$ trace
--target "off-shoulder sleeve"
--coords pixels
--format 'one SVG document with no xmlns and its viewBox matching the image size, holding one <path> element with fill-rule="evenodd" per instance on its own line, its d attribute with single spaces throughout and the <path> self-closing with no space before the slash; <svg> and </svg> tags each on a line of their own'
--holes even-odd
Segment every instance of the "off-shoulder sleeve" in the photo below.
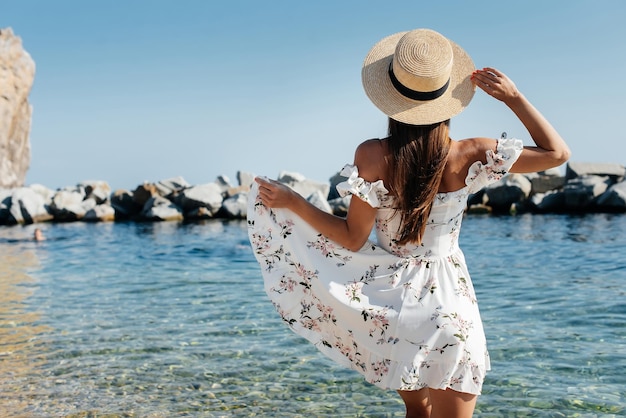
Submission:
<svg viewBox="0 0 626 418">
<path fill-rule="evenodd" d="M 340 172 L 340 175 L 348 179 L 336 185 L 336 188 L 340 196 L 344 197 L 351 194 L 356 196 L 370 205 L 375 208 L 380 207 L 383 197 L 389 192 L 384 186 L 382 179 L 374 182 L 369 182 L 358 176 L 358 167 L 347 163 Z"/>
<path fill-rule="evenodd" d="M 496 153 L 492 150 L 488 150 L 486 153 L 487 164 L 484 164 L 480 161 L 473 163 L 469 169 L 465 182 L 469 187 L 470 193 L 476 192 L 488 185 L 501 179 L 504 175 L 508 173 L 512 166 L 519 157 L 523 149 L 523 144 L 521 140 L 511 138 L 511 139 L 497 139 Z"/>
</svg>

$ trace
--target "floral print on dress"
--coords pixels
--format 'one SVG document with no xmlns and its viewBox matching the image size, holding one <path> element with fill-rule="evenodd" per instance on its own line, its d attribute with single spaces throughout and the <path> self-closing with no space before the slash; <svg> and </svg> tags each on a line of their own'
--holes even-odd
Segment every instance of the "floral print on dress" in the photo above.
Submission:
<svg viewBox="0 0 626 418">
<path fill-rule="evenodd" d="M 363 319 L 368 325 L 368 332 L 370 337 L 379 337 L 377 341 L 378 344 L 387 342 L 388 343 L 393 343 L 397 342 L 397 338 L 393 336 L 388 338 L 386 332 L 390 324 L 388 317 L 389 306 L 375 309 L 373 308 L 364 309 L 361 313 Z"/>
<path fill-rule="evenodd" d="M 438 321 L 437 326 L 440 329 L 452 328 L 455 332 L 453 335 L 461 342 L 466 342 L 470 334 L 470 332 L 473 327 L 473 321 L 463 317 L 463 315 L 457 312 L 445 313 L 439 308 L 435 316 L 432 317 L 432 320 Z"/>
<path fill-rule="evenodd" d="M 350 283 L 345 286 L 345 293 L 348 298 L 350 302 L 361 302 L 360 296 L 362 295 L 362 290 L 364 283 L 359 281 L 357 282 Z"/>
<path fill-rule="evenodd" d="M 272 240 L 271 228 L 266 234 L 254 234 L 250 236 L 250 239 L 253 247 L 258 255 L 258 260 L 264 267 L 267 272 L 271 272 L 275 265 L 283 259 L 284 255 L 284 251 L 283 247 L 273 248 L 270 244 Z"/>
<path fill-rule="evenodd" d="M 386 244 L 387 249 L 391 252 L 401 257 L 409 257 L 413 252 L 412 244 L 404 245 L 398 244 L 399 239 L 398 235 L 390 232 L 388 219 L 381 219 L 377 218 L 375 221 L 375 227 L 377 231 L 380 235 L 384 235 L 390 237 Z"/>
<path fill-rule="evenodd" d="M 495 151 L 486 152 L 486 164 L 479 161 L 471 165 L 464 188 L 453 192 L 437 194 L 421 245 L 398 245 L 398 217 L 394 217 L 393 200 L 381 181 L 370 183 L 359 177 L 357 167 L 347 164 L 341 172 L 348 179 L 338 185 L 338 192 L 357 196 L 377 209 L 375 227 L 376 241 L 369 242 L 356 252 L 344 248 L 316 231 L 288 210 L 265 208 L 258 196 L 258 185 L 254 184 L 249 195 L 248 222 L 249 237 L 254 254 L 261 267 L 266 293 L 283 321 L 296 333 L 311 342 L 326 356 L 361 373 L 367 381 L 386 389 L 416 390 L 427 387 L 479 394 L 490 362 L 476 296 L 463 254 L 458 244 L 465 206 L 470 193 L 501 178 L 511 167 L 521 152 L 521 140 L 499 140 Z"/>
<path fill-rule="evenodd" d="M 335 264 L 339 267 L 343 266 L 351 259 L 351 255 L 342 255 L 341 253 L 340 246 L 334 243 L 325 237 L 321 234 L 318 234 L 316 241 L 308 241 L 307 244 L 308 247 L 319 251 L 324 257 L 329 258 L 334 258 L 339 261 Z"/>
</svg>

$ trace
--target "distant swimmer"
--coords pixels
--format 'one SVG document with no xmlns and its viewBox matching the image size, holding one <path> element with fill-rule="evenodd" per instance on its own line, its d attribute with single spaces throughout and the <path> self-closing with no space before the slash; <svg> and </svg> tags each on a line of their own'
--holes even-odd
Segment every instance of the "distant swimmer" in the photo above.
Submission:
<svg viewBox="0 0 626 418">
<path fill-rule="evenodd" d="M 45 238 L 41 229 L 37 228 L 34 232 L 34 240 L 37 241 L 43 241 L 47 238 Z"/>
</svg>

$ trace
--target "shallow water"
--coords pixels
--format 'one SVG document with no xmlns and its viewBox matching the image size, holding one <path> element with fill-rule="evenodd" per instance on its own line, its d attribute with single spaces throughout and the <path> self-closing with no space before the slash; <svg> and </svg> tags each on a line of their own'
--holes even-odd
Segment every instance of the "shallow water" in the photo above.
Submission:
<svg viewBox="0 0 626 418">
<path fill-rule="evenodd" d="M 259 268 L 249 248 L 245 221 L 213 221 L 192 224 L 160 223 L 39 224 L 48 240 L 41 242 L 30 241 L 34 227 L 0 227 L 0 417 L 109 417 L 334 416 L 403 416 L 403 406 L 395 392 L 384 392 L 362 381 L 358 374 L 334 365 L 284 325 L 265 296 Z M 498 217 L 473 215 L 465 218 L 461 240 L 478 295 L 493 363 L 476 409 L 475 417 L 626 417 L 626 216 L 600 214 L 583 216 L 531 215 Z"/>
</svg>

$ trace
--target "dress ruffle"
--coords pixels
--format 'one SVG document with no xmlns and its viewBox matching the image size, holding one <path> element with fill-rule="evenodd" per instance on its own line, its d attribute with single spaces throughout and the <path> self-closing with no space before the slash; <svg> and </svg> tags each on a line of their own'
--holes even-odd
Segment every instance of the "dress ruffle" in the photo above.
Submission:
<svg viewBox="0 0 626 418">
<path fill-rule="evenodd" d="M 523 144 L 521 140 L 510 138 L 512 139 L 498 139 L 495 153 L 492 149 L 486 152 L 487 163 L 483 164 L 480 160 L 474 163 L 469 168 L 465 183 L 470 187 L 470 193 L 474 193 L 492 183 L 499 180 L 510 171 L 511 167 L 516 161 L 523 150 Z"/>
<path fill-rule="evenodd" d="M 388 190 L 384 186 L 382 180 L 378 180 L 374 182 L 369 182 L 360 177 L 359 176 L 358 168 L 354 165 L 346 164 L 340 173 L 340 175 L 348 178 L 344 181 L 337 184 L 336 188 L 340 196 L 344 197 L 351 194 L 356 196 L 373 207 L 376 208 L 380 207 L 383 198 L 388 194 Z"/>
</svg>

